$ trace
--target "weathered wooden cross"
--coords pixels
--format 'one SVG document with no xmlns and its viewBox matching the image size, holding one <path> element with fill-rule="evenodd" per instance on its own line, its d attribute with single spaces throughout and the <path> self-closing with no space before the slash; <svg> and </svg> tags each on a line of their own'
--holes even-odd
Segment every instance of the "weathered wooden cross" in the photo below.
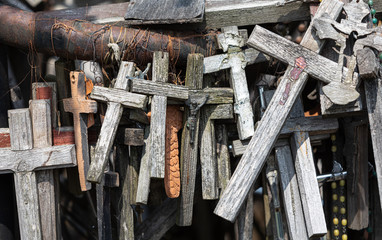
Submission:
<svg viewBox="0 0 382 240">
<path fill-rule="evenodd" d="M 88 132 L 88 113 L 97 113 L 97 102 L 92 100 L 86 100 L 86 78 L 83 72 L 74 71 L 70 72 L 70 76 L 71 92 L 72 98 L 63 99 L 64 107 L 65 111 L 73 113 L 73 120 L 76 151 L 78 170 L 81 189 L 82 191 L 86 191 L 91 189 L 91 183 L 86 180 L 89 167 L 89 161 Z"/>
<path fill-rule="evenodd" d="M 338 69 L 338 64 L 335 63 L 330 65 L 333 69 L 321 64 L 323 59 L 312 54 L 320 51 L 324 42 L 314 37 L 314 33 L 310 27 L 307 31 L 301 43 L 301 45 L 310 49 L 311 51 L 302 48 L 294 49 L 289 52 L 287 48 L 281 47 L 284 41 L 279 42 L 281 38 L 273 39 L 270 38 L 278 37 L 273 34 L 266 32 L 265 36 L 272 36 L 263 38 L 264 41 L 276 42 L 276 57 L 282 55 L 286 61 L 290 64 L 273 97 L 245 152 L 217 206 L 214 213 L 230 221 L 234 221 L 252 185 L 258 176 L 266 159 L 274 145 L 281 130 L 298 96 L 303 89 L 308 78 L 308 74 L 304 71 L 311 68 L 316 69 L 315 77 L 329 81 L 334 81 L 331 79 L 338 79 L 337 73 L 342 73 L 342 69 Z M 322 2 L 316 14 L 315 18 L 325 13 L 329 14 L 331 18 L 336 19 L 339 15 L 343 7 L 343 3 L 337 0 L 331 1 L 326 0 Z M 266 31 L 257 26 L 251 36 L 248 45 L 258 47 L 255 42 L 260 41 L 264 44 L 261 38 L 257 37 L 259 31 L 263 32 Z M 299 66 L 295 66 L 295 60 L 300 57 L 303 57 L 307 65 L 300 61 Z M 294 60 L 290 61 L 290 57 L 285 57 L 290 53 Z M 269 55 L 269 50 L 265 52 Z M 324 60 L 324 65 L 328 62 Z M 321 76 L 326 74 L 326 77 Z M 315 59 L 312 63 L 312 59 Z"/>
<path fill-rule="evenodd" d="M 108 106 L 104 120 L 96 147 L 94 160 L 90 166 L 87 179 L 90 181 L 99 183 L 103 174 L 103 170 L 106 168 L 108 154 L 109 154 L 115 138 L 119 122 L 121 118 L 123 110 L 123 107 L 132 108 L 138 108 L 142 109 L 145 108 L 147 101 L 147 97 L 142 95 L 131 93 L 127 91 L 128 85 L 128 81 L 127 76 L 133 77 L 135 69 L 133 62 L 122 62 L 120 68 L 114 88 L 108 88 L 95 86 L 92 91 L 90 98 L 95 100 L 107 102 Z"/>
<path fill-rule="evenodd" d="M 20 234 L 22 239 L 37 239 L 50 238 L 53 236 L 42 236 L 42 229 L 48 227 L 52 222 L 42 222 L 40 217 L 39 200 L 36 177 L 36 170 L 52 169 L 57 168 L 71 167 L 76 165 L 75 150 L 75 145 L 51 146 L 52 139 L 51 130 L 50 104 L 48 100 L 33 100 L 30 104 L 30 109 L 25 109 L 9 110 L 9 128 L 11 143 L 11 148 L 1 148 L 0 153 L 1 161 L 0 166 L 1 172 L 13 172 L 14 174 L 17 205 L 20 229 Z M 51 204 L 56 204 L 52 199 Z M 49 221 L 55 221 L 54 218 Z M 33 142 L 35 142 L 35 149 Z"/>
</svg>

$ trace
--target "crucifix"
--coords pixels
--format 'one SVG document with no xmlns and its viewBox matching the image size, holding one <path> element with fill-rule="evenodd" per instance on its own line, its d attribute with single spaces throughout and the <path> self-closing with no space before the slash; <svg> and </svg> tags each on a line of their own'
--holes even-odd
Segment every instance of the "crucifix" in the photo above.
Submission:
<svg viewBox="0 0 382 240">
<path fill-rule="evenodd" d="M 107 163 L 107 158 L 113 144 L 116 134 L 119 122 L 122 116 L 123 109 L 124 107 L 141 109 L 145 108 L 147 101 L 147 97 L 142 95 L 127 92 L 128 84 L 127 76 L 133 77 L 135 70 L 134 63 L 122 61 L 114 88 L 108 88 L 95 86 L 92 91 L 90 98 L 95 100 L 107 102 L 108 106 L 104 120 L 96 146 L 94 159 L 90 166 L 87 179 L 90 181 L 100 183 L 102 175 Z"/>
<path fill-rule="evenodd" d="M 288 116 L 291 109 L 306 83 L 308 78 L 308 74 L 299 69 L 293 66 L 295 58 L 292 63 L 288 68 L 275 93 L 247 148 L 226 189 L 216 207 L 214 213 L 230 221 L 234 221 L 252 185 L 258 176 L 282 128 Z M 343 3 L 337 0 L 330 1 L 324 0 L 317 11 L 315 18 L 327 12 L 332 19 L 337 18 L 342 10 Z M 301 44 L 311 50 L 309 54 L 320 51 L 324 42 L 315 38 L 311 25 L 305 34 Z M 292 77 L 297 80 L 291 81 L 289 75 L 293 72 Z M 250 39 L 251 45 L 254 43 Z M 339 76 L 334 76 L 335 80 Z M 313 65 L 317 64 L 314 61 Z"/>
<path fill-rule="evenodd" d="M 50 222 L 42 222 L 40 217 L 39 200 L 36 177 L 36 170 L 42 170 L 58 168 L 71 167 L 76 166 L 75 149 L 75 145 L 48 146 L 51 141 L 52 136 L 51 134 L 50 105 L 47 100 L 33 100 L 30 104 L 30 109 L 23 109 L 9 110 L 8 115 L 9 119 L 11 148 L 0 148 L 1 161 L 0 166 L 1 172 L 13 172 L 14 176 L 18 214 L 20 229 L 20 234 L 22 239 L 43 239 L 42 229 L 51 224 Z M 33 141 L 37 142 L 38 139 L 46 142 L 40 147 L 34 147 Z M 51 221 L 56 221 L 52 218 Z M 45 237 L 50 238 L 50 236 Z"/>
<path fill-rule="evenodd" d="M 85 84 L 86 78 L 84 72 L 72 71 L 70 75 L 71 92 L 72 98 L 63 99 L 64 107 L 65 111 L 73 113 L 73 119 L 75 140 L 77 159 L 78 170 L 81 189 L 82 191 L 86 191 L 91 189 L 91 183 L 86 180 L 89 167 L 89 153 L 87 132 L 88 124 L 88 113 L 97 113 L 97 102 L 92 100 L 86 100 L 86 89 Z"/>
</svg>

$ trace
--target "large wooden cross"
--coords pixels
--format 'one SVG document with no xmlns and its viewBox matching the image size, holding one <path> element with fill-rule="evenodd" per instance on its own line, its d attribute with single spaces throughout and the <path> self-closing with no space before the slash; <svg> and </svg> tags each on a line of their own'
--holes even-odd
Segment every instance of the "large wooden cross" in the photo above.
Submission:
<svg viewBox="0 0 382 240">
<path fill-rule="evenodd" d="M 234 221 L 252 185 L 257 178 L 269 154 L 272 149 L 283 126 L 297 98 L 302 91 L 308 79 L 308 74 L 302 71 L 301 68 L 290 65 L 287 70 L 277 89 L 275 94 L 271 101 L 248 146 L 227 187 L 215 209 L 216 214 L 230 221 Z M 314 18 L 327 13 L 331 18 L 336 19 L 339 15 L 343 6 L 342 2 L 336 0 L 332 1 L 327 0 L 322 2 Z M 310 49 L 309 54 L 320 51 L 324 42 L 315 38 L 311 27 L 309 27 L 301 43 L 301 45 Z M 291 72 L 295 76 L 294 81 L 289 80 Z M 334 75 L 333 80 L 339 77 Z M 294 59 L 292 64 L 295 64 Z"/>
<path fill-rule="evenodd" d="M 88 139 L 87 135 L 88 121 L 88 113 L 97 113 L 97 102 L 92 100 L 86 100 L 86 93 L 85 84 L 86 78 L 83 72 L 74 71 L 70 72 L 70 76 L 71 90 L 72 98 L 63 99 L 64 107 L 65 111 L 73 113 L 73 119 L 74 131 L 76 150 L 78 170 L 79 174 L 80 186 L 82 191 L 86 191 L 91 189 L 91 183 L 86 180 L 89 167 L 89 154 Z"/>
<path fill-rule="evenodd" d="M 108 106 L 102 127 L 96 146 L 94 159 L 90 166 L 87 179 L 90 181 L 100 183 L 103 173 L 107 163 L 107 158 L 113 144 L 116 134 L 119 122 L 121 118 L 124 107 L 131 108 L 145 108 L 147 101 L 147 97 L 142 95 L 131 93 L 127 91 L 128 85 L 128 81 L 127 76 L 133 77 L 135 69 L 134 64 L 135 63 L 122 61 L 114 87 L 115 88 L 94 87 L 90 97 L 95 100 L 107 102 Z"/>
<path fill-rule="evenodd" d="M 32 100 L 29 109 L 8 110 L 9 124 L 9 129 L 11 141 L 11 148 L 0 148 L 0 172 L 14 172 L 15 185 L 17 205 L 21 239 L 43 239 L 42 229 L 51 224 L 50 222 L 42 222 L 39 211 L 39 198 L 36 177 L 36 170 L 52 169 L 57 168 L 71 167 L 76 165 L 75 149 L 74 145 L 51 146 L 47 147 L 51 138 L 50 103 L 46 100 Z M 47 143 L 42 147 L 34 147 L 33 142 L 38 140 Z M 54 201 L 50 204 L 55 204 Z"/>
</svg>

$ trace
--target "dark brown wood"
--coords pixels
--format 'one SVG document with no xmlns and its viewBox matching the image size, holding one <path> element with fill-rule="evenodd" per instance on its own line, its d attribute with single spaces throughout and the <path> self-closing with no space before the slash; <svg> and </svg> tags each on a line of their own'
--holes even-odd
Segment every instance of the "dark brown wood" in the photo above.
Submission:
<svg viewBox="0 0 382 240">
<path fill-rule="evenodd" d="M 59 124 L 57 124 L 61 127 L 62 126 L 72 126 L 72 118 L 69 113 L 67 113 L 64 109 L 64 104 L 62 100 L 70 97 L 70 88 L 69 90 L 70 82 L 70 71 L 72 67 L 73 63 L 70 61 L 62 59 L 60 59 L 55 62 L 56 81 L 57 89 L 57 96 L 59 116 L 58 120 Z"/>
<path fill-rule="evenodd" d="M 72 98 L 63 99 L 65 111 L 73 113 L 73 119 L 75 138 L 77 159 L 81 190 L 86 191 L 91 189 L 91 183 L 87 179 L 87 174 L 89 167 L 89 154 L 87 133 L 88 123 L 88 113 L 97 113 L 97 102 L 92 100 L 86 100 L 86 78 L 83 72 L 74 71 L 70 73 L 70 78 Z"/>
<path fill-rule="evenodd" d="M 124 143 L 125 145 L 136 146 L 143 146 L 144 144 L 144 129 L 136 128 L 126 128 L 125 131 Z"/>
</svg>

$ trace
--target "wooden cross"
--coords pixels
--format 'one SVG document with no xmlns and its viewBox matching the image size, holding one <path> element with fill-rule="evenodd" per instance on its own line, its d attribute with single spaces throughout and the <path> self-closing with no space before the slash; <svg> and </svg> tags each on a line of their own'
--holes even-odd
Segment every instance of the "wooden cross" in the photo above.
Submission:
<svg viewBox="0 0 382 240">
<path fill-rule="evenodd" d="M 258 176 L 282 128 L 297 97 L 302 91 L 309 76 L 305 72 L 301 72 L 295 81 L 290 82 L 288 74 L 295 69 L 294 73 L 299 71 L 292 66 L 289 66 L 277 89 L 275 94 L 270 103 L 249 144 L 226 189 L 216 207 L 214 213 L 230 221 L 234 221 L 252 185 Z M 318 9 L 315 18 L 327 12 L 331 18 L 335 19 L 340 13 L 344 4 L 337 0 L 330 1 L 324 0 Z M 319 52 L 322 47 L 324 42 L 316 39 L 310 26 L 300 44 L 314 51 Z"/>
<path fill-rule="evenodd" d="M 99 183 L 100 182 L 107 163 L 107 158 L 113 144 L 116 134 L 119 122 L 121 118 L 123 110 L 123 107 L 132 108 L 140 108 L 142 109 L 146 106 L 147 100 L 146 96 L 130 93 L 126 91 L 128 87 L 128 81 L 126 77 L 128 76 L 133 77 L 135 69 L 134 64 L 135 63 L 122 61 L 114 88 L 94 87 L 90 96 L 90 98 L 100 101 L 104 101 L 108 103 L 108 107 L 106 113 L 99 137 L 96 145 L 94 161 L 91 164 L 88 173 L 87 179 L 90 181 Z M 96 94 L 96 92 L 101 92 L 101 94 Z"/>
<path fill-rule="evenodd" d="M 244 67 L 249 64 L 250 61 L 241 49 L 245 44 L 245 39 L 240 35 L 237 27 L 226 27 L 222 29 L 223 33 L 218 35 L 218 43 L 226 54 L 222 56 L 214 56 L 205 58 L 204 63 L 205 66 L 204 73 L 209 73 L 228 68 L 230 68 L 231 80 L 231 84 L 234 91 L 235 99 L 235 112 L 238 116 L 237 126 L 240 140 L 244 140 L 250 138 L 254 133 L 254 124 L 252 107 L 250 103 L 250 99 Z M 253 58 L 251 59 L 256 59 L 256 53 Z M 212 69 L 207 66 L 214 66 Z M 224 67 L 221 67 L 222 63 L 224 63 Z M 216 66 L 219 66 L 217 70 Z"/>
<path fill-rule="evenodd" d="M 70 79 L 72 98 L 63 99 L 65 111 L 73 113 L 73 122 L 74 128 L 76 149 L 77 161 L 81 190 L 86 191 L 91 189 L 91 183 L 86 180 L 89 167 L 89 153 L 87 133 L 88 123 L 88 113 L 97 113 L 97 102 L 92 100 L 86 100 L 86 88 L 85 90 L 86 82 L 85 84 L 86 78 L 84 72 L 72 71 L 70 74 Z"/>
<path fill-rule="evenodd" d="M 9 122 L 9 128 L 11 143 L 11 148 L 4 148 L 0 149 L 0 153 L 1 161 L 0 166 L 1 172 L 13 172 L 14 176 L 18 214 L 21 239 L 43 239 L 42 229 L 46 227 L 45 224 L 50 225 L 50 222 L 46 223 L 41 222 L 39 206 L 39 198 L 36 177 L 36 170 L 71 167 L 76 165 L 75 150 L 75 145 L 67 145 L 50 147 L 33 148 L 33 138 L 35 141 L 43 139 L 46 144 L 51 138 L 50 107 L 47 100 L 32 100 L 30 109 L 8 110 Z M 32 124 L 31 115 L 34 120 Z"/>
</svg>

